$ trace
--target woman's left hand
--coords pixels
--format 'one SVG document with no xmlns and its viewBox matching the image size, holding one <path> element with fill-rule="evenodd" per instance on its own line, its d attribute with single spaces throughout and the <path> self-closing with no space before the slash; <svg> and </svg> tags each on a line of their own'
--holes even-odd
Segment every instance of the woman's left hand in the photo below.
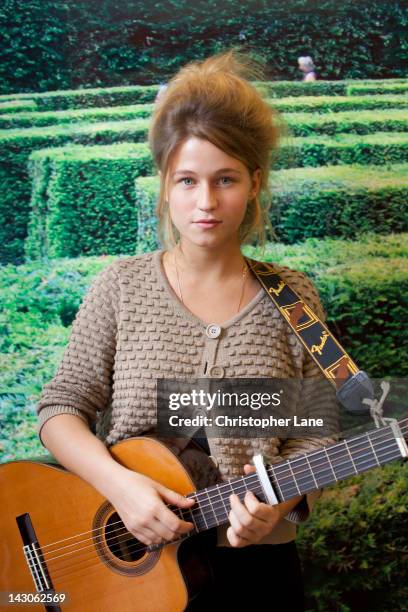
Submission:
<svg viewBox="0 0 408 612">
<path fill-rule="evenodd" d="M 237 495 L 233 494 L 230 496 L 231 510 L 229 514 L 230 527 L 227 530 L 227 537 L 232 547 L 242 547 L 257 543 L 265 536 L 271 532 L 282 517 L 279 506 L 272 506 L 258 501 L 254 494 L 248 490 L 245 496 L 243 504 Z M 245 464 L 244 469 L 246 475 L 255 472 L 255 467 L 248 464 Z"/>
</svg>

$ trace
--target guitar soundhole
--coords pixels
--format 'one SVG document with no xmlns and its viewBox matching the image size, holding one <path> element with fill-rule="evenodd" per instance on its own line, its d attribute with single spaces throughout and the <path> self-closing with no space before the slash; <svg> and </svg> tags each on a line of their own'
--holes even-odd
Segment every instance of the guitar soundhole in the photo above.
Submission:
<svg viewBox="0 0 408 612">
<path fill-rule="evenodd" d="M 126 528 L 124 524 L 121 520 L 118 514 L 114 512 L 107 521 L 105 527 L 105 534 L 106 542 L 112 554 L 116 557 L 123 561 L 130 562 L 140 560 L 146 553 L 146 546 L 132 535 Z"/>
<path fill-rule="evenodd" d="M 97 553 L 101 560 L 112 570 L 122 575 L 131 576 L 140 576 L 150 571 L 160 559 L 161 550 L 146 551 L 146 546 L 131 534 L 126 528 L 118 514 L 107 499 L 100 507 L 96 513 L 93 522 L 94 542 Z"/>
</svg>

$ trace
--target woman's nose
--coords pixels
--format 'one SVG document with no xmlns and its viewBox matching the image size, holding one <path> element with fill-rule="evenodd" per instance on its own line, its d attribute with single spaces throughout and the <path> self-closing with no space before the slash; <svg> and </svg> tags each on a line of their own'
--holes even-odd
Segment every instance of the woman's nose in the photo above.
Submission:
<svg viewBox="0 0 408 612">
<path fill-rule="evenodd" d="M 198 207 L 202 210 L 211 210 L 217 206 L 217 202 L 216 195 L 212 189 L 208 186 L 202 186 L 199 191 L 198 200 Z"/>
</svg>

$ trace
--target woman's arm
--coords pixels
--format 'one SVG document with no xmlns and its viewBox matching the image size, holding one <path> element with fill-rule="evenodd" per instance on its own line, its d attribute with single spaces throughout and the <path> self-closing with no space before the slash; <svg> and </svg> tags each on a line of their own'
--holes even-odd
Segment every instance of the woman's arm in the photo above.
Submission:
<svg viewBox="0 0 408 612">
<path fill-rule="evenodd" d="M 90 484 L 112 503 L 128 530 L 141 541 L 148 545 L 173 540 L 193 529 L 192 523 L 180 519 L 166 506 L 165 502 L 184 508 L 192 507 L 196 501 L 185 497 L 142 474 L 129 470 L 115 461 L 102 441 L 93 434 L 82 419 L 70 414 L 58 414 L 44 424 L 41 434 L 43 443 L 54 456 L 65 468 L 79 476 Z"/>
<path fill-rule="evenodd" d="M 120 315 L 120 285 L 115 263 L 106 268 L 97 276 L 80 307 L 72 327 L 70 339 L 55 377 L 44 387 L 38 406 L 39 419 L 38 428 L 41 441 L 62 465 L 88 482 L 112 503 L 129 531 L 145 544 L 159 543 L 163 540 L 170 540 L 190 530 L 194 525 L 181 520 L 165 505 L 164 501 L 182 507 L 192 507 L 194 500 L 186 498 L 143 475 L 123 467 L 113 459 L 104 443 L 91 432 L 89 426 L 96 418 L 98 412 L 106 409 L 111 390 L 111 379 L 116 351 L 117 333 Z"/>
</svg>

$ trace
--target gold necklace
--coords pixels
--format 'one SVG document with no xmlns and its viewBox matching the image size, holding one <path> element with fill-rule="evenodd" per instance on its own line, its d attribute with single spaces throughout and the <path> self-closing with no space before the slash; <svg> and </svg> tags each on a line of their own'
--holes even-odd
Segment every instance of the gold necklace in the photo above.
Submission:
<svg viewBox="0 0 408 612">
<path fill-rule="evenodd" d="M 244 293 L 245 283 L 249 268 L 245 261 L 242 272 L 242 283 L 240 297 L 238 304 L 237 313 L 239 312 Z M 176 250 L 178 249 L 178 244 L 174 251 L 174 259 L 176 271 L 177 283 L 178 291 L 181 302 L 184 304 L 181 288 L 179 273 L 177 262 Z"/>
</svg>

